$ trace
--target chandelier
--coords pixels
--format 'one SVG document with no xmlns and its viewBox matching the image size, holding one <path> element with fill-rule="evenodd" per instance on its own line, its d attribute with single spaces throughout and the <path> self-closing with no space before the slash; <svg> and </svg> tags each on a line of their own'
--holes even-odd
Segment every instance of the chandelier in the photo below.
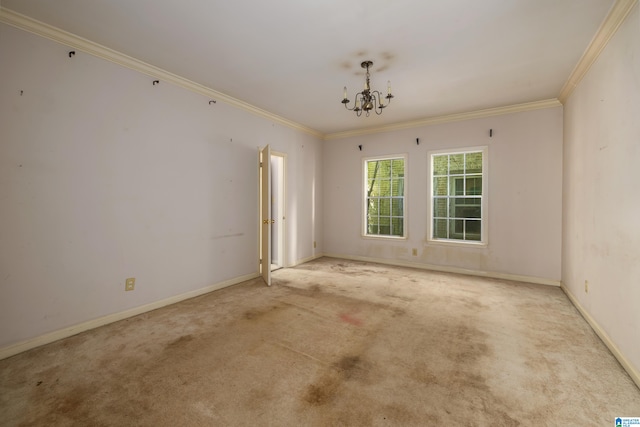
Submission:
<svg viewBox="0 0 640 427">
<path fill-rule="evenodd" d="M 344 90 L 344 94 L 342 102 L 347 110 L 355 111 L 358 117 L 361 117 L 363 110 L 368 118 L 371 110 L 372 110 L 378 115 L 382 114 L 382 110 L 388 106 L 394 96 L 391 93 L 390 81 L 388 82 L 387 89 L 387 95 L 383 98 L 382 93 L 376 90 L 371 91 L 370 84 L 370 75 L 369 68 L 373 65 L 373 61 L 363 61 L 360 66 L 366 69 L 366 78 L 364 88 L 363 90 L 355 95 L 355 103 L 353 107 L 349 108 L 350 101 L 347 97 L 347 89 L 345 85 Z M 387 104 L 382 103 L 385 97 L 387 100 Z"/>
</svg>

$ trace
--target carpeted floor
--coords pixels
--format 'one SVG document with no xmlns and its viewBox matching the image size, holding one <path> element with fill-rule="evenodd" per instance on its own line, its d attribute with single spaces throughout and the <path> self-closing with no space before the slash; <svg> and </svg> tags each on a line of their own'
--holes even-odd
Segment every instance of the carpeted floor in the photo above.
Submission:
<svg viewBox="0 0 640 427">
<path fill-rule="evenodd" d="M 472 426 L 611 426 L 615 416 L 640 416 L 640 391 L 558 288 L 324 258 L 294 268 L 275 271 L 271 289 L 253 280 L 47 345 L 0 361 L 0 425 L 163 426 L 307 425 Z"/>
</svg>

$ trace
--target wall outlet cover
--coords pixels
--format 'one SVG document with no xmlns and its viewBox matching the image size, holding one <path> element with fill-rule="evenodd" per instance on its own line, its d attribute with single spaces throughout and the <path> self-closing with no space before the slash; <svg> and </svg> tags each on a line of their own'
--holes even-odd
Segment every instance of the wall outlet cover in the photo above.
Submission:
<svg viewBox="0 0 640 427">
<path fill-rule="evenodd" d="M 125 282 L 125 291 L 133 291 L 135 287 L 135 278 L 127 278 Z"/>
</svg>

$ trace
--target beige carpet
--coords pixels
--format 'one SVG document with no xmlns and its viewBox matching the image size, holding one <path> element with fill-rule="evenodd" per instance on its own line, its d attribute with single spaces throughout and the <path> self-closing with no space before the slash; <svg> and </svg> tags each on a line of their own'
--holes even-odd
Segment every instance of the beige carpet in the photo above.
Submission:
<svg viewBox="0 0 640 427">
<path fill-rule="evenodd" d="M 0 361 L 0 426 L 32 425 L 129 426 L 339 425 L 440 426 L 612 426 L 615 416 L 640 416 L 640 391 L 558 288 L 324 258 L 295 268 L 275 271 L 271 289 L 254 280 L 82 334 Z"/>
</svg>

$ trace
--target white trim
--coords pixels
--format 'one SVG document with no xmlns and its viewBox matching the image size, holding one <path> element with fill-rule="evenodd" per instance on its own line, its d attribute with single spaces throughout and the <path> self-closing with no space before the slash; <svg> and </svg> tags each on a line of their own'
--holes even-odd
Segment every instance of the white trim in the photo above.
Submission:
<svg viewBox="0 0 640 427">
<path fill-rule="evenodd" d="M 595 332 L 626 371 L 634 382 L 640 389 L 640 371 L 635 367 L 631 363 L 622 353 L 617 346 L 608 335 L 590 314 L 586 310 L 566 286 L 561 282 L 561 288 L 572 303 Z"/>
<path fill-rule="evenodd" d="M 8 346 L 0 349 L 0 360 L 4 359 L 25 351 L 47 344 L 93 329 L 138 315 L 189 299 L 209 293 L 223 288 L 260 277 L 259 273 L 253 273 L 221 282 L 196 290 L 188 292 L 127 310 L 84 322 Z"/>
<path fill-rule="evenodd" d="M 624 21 L 639 0 L 617 0 L 610 10 L 607 16 L 594 36 L 589 45 L 578 62 L 562 88 L 558 97 L 559 101 L 564 104 L 585 75 L 607 45 L 620 26 Z"/>
<path fill-rule="evenodd" d="M 103 59 L 186 89 L 226 103 L 256 115 L 286 126 L 326 140 L 343 138 L 360 135 L 364 135 L 418 127 L 494 116 L 540 109 L 557 107 L 562 105 L 558 99 L 550 99 L 492 108 L 433 117 L 376 127 L 326 134 L 254 106 L 250 104 L 139 60 L 76 35 L 0 6 L 0 22 L 10 25 Z"/>
<path fill-rule="evenodd" d="M 86 39 L 0 6 L 0 22 L 4 23 L 65 45 L 164 81 L 169 82 L 186 89 L 229 104 L 253 114 L 326 140 L 379 133 L 444 123 L 475 119 L 560 106 L 565 103 L 571 93 L 581 80 L 638 1 L 639 0 L 617 0 L 563 87 L 557 99 L 549 99 L 518 104 L 439 116 L 375 127 L 325 134 L 262 109 L 149 64 Z"/>
<path fill-rule="evenodd" d="M 322 138 L 323 134 L 315 130 L 259 108 L 250 104 L 192 81 L 99 44 L 0 6 L 0 21 L 7 24 L 43 37 L 97 57 L 117 64 L 160 80 L 183 88 L 216 100 L 221 101 L 240 109 L 288 127 Z"/>
<path fill-rule="evenodd" d="M 560 287 L 560 281 L 551 279 L 505 273 L 476 270 L 472 270 L 456 267 L 417 263 L 394 259 L 389 259 L 355 256 L 340 254 L 325 253 L 324 256 L 334 258 L 368 262 L 421 269 L 442 272 L 460 274 L 521 282 L 551 286 Z"/>
<path fill-rule="evenodd" d="M 302 264 L 318 259 L 324 256 L 323 254 L 317 254 L 301 259 L 300 259 L 294 262 L 295 263 L 289 267 L 295 267 Z"/>
<path fill-rule="evenodd" d="M 404 129 L 441 124 L 496 116 L 542 109 L 559 107 L 563 105 L 557 99 L 550 99 L 506 106 L 479 110 L 452 114 L 427 118 L 381 126 L 334 133 L 324 135 L 324 140 L 329 140 L 345 138 L 355 136 L 374 134 Z"/>
</svg>

